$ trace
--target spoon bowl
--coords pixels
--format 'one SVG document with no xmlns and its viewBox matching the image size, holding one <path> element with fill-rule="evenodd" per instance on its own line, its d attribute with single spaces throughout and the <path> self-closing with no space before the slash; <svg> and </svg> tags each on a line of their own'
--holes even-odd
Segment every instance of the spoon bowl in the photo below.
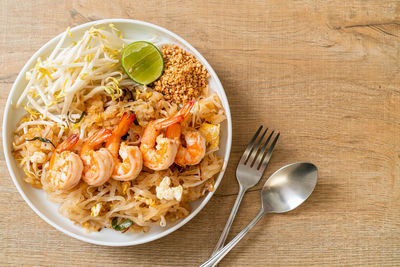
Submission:
<svg viewBox="0 0 400 267">
<path fill-rule="evenodd" d="M 317 183 L 318 171 L 316 165 L 309 163 L 294 163 L 285 166 L 273 173 L 265 183 L 262 189 L 261 194 L 262 210 L 266 213 L 283 213 L 294 209 L 303 203 L 312 193 Z"/>
</svg>

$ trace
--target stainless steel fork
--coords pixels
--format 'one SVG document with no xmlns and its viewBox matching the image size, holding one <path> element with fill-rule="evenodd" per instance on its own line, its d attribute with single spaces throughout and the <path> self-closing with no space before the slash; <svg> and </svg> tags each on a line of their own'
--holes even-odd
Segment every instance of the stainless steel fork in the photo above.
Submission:
<svg viewBox="0 0 400 267">
<path fill-rule="evenodd" d="M 251 140 L 243 154 L 238 164 L 236 171 L 236 175 L 239 186 L 239 191 L 234 205 L 224 229 L 212 254 L 213 256 L 220 249 L 223 247 L 236 214 L 243 197 L 246 191 L 257 184 L 262 177 L 270 159 L 274 148 L 281 133 L 278 132 L 267 151 L 267 146 L 273 135 L 274 131 L 271 132 L 264 143 L 262 144 L 263 140 L 266 135 L 268 128 L 265 129 L 260 138 L 258 138 L 263 126 L 261 125 Z"/>
</svg>

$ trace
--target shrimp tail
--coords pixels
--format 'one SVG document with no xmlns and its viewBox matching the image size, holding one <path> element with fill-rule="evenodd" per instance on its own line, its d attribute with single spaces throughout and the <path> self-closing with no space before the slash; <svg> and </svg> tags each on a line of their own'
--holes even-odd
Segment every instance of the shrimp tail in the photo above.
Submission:
<svg viewBox="0 0 400 267">
<path fill-rule="evenodd" d="M 79 135 L 73 134 L 75 135 L 71 135 L 68 139 L 64 140 L 61 144 L 58 145 L 55 151 L 55 152 L 60 153 L 64 151 L 69 150 L 79 141 Z"/>
<path fill-rule="evenodd" d="M 191 110 L 195 103 L 195 100 L 192 100 L 190 101 L 182 107 L 182 108 L 178 113 L 178 115 L 182 115 L 185 119 L 188 116 Z"/>
<path fill-rule="evenodd" d="M 106 141 L 111 137 L 112 133 L 113 132 L 109 129 L 104 129 L 104 128 L 98 131 L 90 137 L 89 136 L 87 145 L 93 148 L 102 143 Z"/>
<path fill-rule="evenodd" d="M 191 100 L 193 101 L 190 101 L 182 107 L 182 109 L 174 116 L 170 118 L 165 119 L 159 122 L 158 125 L 159 129 L 166 128 L 177 123 L 179 123 L 181 122 L 189 115 L 192 108 L 194 106 L 195 100 Z"/>
<path fill-rule="evenodd" d="M 121 118 L 121 119 L 117 127 L 112 133 L 111 137 L 106 141 L 105 147 L 112 153 L 114 157 L 118 157 L 118 153 L 122 136 L 124 136 L 129 130 L 135 118 L 135 113 L 125 112 Z"/>
<path fill-rule="evenodd" d="M 135 119 L 135 113 L 125 112 L 121 118 L 121 119 L 116 129 L 112 132 L 112 136 L 107 140 L 105 147 L 115 153 L 118 153 L 119 145 L 121 137 L 125 135 L 129 130 L 132 124 Z M 114 147 L 114 144 L 118 144 L 118 145 Z"/>
<path fill-rule="evenodd" d="M 113 132 L 109 129 L 103 129 L 105 128 L 101 129 L 88 138 L 83 145 L 81 150 L 80 154 L 83 155 L 87 153 L 91 150 L 92 150 L 97 146 L 105 142 L 111 137 L 112 133 Z"/>
<path fill-rule="evenodd" d="M 184 120 L 184 119 L 183 115 L 176 115 L 176 116 L 169 118 L 164 119 L 158 122 L 157 125 L 156 125 L 159 130 L 165 128 L 166 128 L 172 125 L 180 122 Z"/>
<path fill-rule="evenodd" d="M 114 134 L 118 136 L 120 138 L 126 134 L 129 130 L 131 125 L 134 121 L 135 119 L 135 113 L 125 112 L 121 118 L 121 120 L 114 132 Z"/>
<path fill-rule="evenodd" d="M 173 123 L 167 127 L 166 132 L 166 137 L 171 139 L 174 140 L 178 139 L 179 140 L 182 130 L 180 123 L 173 122 L 175 123 Z M 193 101 L 190 101 L 182 107 L 182 109 L 178 112 L 176 117 L 175 120 L 181 120 L 177 122 L 180 122 L 188 116 L 191 110 L 195 103 L 195 100 L 191 100 Z"/>
</svg>

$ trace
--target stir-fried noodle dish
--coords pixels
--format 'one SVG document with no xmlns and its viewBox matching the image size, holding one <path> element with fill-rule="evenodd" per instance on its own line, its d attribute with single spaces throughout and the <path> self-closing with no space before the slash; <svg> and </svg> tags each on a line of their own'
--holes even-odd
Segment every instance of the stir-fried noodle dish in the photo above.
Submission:
<svg viewBox="0 0 400 267">
<path fill-rule="evenodd" d="M 25 174 L 24 180 L 33 186 L 44 190 L 49 200 L 60 204 L 59 213 L 89 231 L 99 231 L 105 227 L 120 231 L 146 231 L 155 224 L 165 227 L 168 223 L 187 216 L 191 213 L 189 203 L 214 190 L 214 179 L 221 170 L 224 160 L 215 153 L 219 148 L 220 124 L 227 118 L 217 94 L 210 94 L 208 90 L 208 73 L 205 67 L 192 55 L 176 45 L 157 42 L 157 38 L 143 41 L 125 39 L 120 31 L 111 24 L 104 28 L 94 27 L 84 33 L 80 39 L 74 42 L 70 30 L 66 30 L 59 42 L 47 58 L 39 58 L 35 66 L 26 73 L 27 85 L 15 106 L 25 108 L 26 113 L 18 123 L 14 133 L 13 155 Z"/>
</svg>

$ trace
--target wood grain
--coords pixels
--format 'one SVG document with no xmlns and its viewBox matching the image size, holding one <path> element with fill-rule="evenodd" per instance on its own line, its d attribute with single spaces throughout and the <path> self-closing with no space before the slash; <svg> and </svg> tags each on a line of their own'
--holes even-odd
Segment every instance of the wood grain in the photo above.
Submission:
<svg viewBox="0 0 400 267">
<path fill-rule="evenodd" d="M 0 115 L 2 115 L 8 93 L 19 71 L 32 54 L 46 42 L 67 27 L 102 18 L 132 18 L 151 22 L 167 28 L 185 38 L 206 57 L 221 79 L 228 96 L 233 117 L 233 144 L 230 163 L 223 182 L 210 202 L 199 215 L 181 229 L 162 239 L 140 246 L 121 248 L 101 247 L 80 242 L 57 231 L 40 219 L 28 206 L 18 194 L 7 171 L 3 153 L 0 154 L 0 243 L 0 265 L 91 266 L 196 266 L 208 258 L 223 228 L 238 189 L 234 174 L 236 164 L 253 131 L 261 124 L 281 131 L 281 138 L 268 168 L 266 176 L 284 164 L 296 161 L 311 161 L 319 167 L 320 175 L 316 190 L 304 205 L 289 214 L 266 216 L 222 262 L 219 266 L 306 266 L 360 265 L 391 266 L 400 265 L 400 88 L 400 2 L 384 0 L 368 1 L 321 1 L 317 0 L 291 1 L 274 0 L 266 1 L 122 1 L 38 1 L 2 0 L 0 6 Z M 247 193 L 231 232 L 230 238 L 240 231 L 259 210 L 259 192 L 264 180 L 258 186 Z"/>
</svg>

